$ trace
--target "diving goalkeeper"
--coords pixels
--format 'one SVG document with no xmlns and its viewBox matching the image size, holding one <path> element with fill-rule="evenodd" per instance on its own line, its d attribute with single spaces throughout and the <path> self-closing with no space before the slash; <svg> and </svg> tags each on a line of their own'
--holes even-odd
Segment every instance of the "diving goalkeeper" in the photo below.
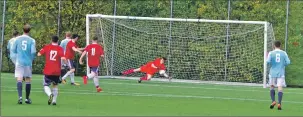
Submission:
<svg viewBox="0 0 303 117">
<path fill-rule="evenodd" d="M 168 74 L 166 74 L 165 70 L 166 68 L 164 63 L 166 60 L 166 58 L 164 57 L 159 57 L 154 60 L 149 62 L 144 65 L 143 64 L 140 68 L 134 69 L 129 69 L 121 73 L 124 75 L 133 74 L 131 73 L 137 72 L 141 72 L 146 73 L 146 75 L 142 77 L 138 80 L 138 83 L 140 83 L 144 80 L 145 81 L 149 81 L 155 73 L 159 72 L 161 76 L 163 76 L 169 79 L 170 80 L 171 80 L 171 76 L 170 78 Z"/>
</svg>

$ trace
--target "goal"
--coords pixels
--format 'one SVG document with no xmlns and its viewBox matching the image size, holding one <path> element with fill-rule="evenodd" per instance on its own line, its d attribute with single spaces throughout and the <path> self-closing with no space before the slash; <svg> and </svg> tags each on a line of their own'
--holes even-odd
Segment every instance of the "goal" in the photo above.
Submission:
<svg viewBox="0 0 303 117">
<path fill-rule="evenodd" d="M 130 68 L 137 68 L 149 61 L 161 56 L 167 57 L 166 65 L 168 74 L 173 77 L 173 81 L 180 81 L 227 84 L 253 84 L 266 87 L 268 76 L 268 69 L 266 61 L 266 53 L 272 49 L 272 43 L 275 39 L 273 29 L 270 23 L 263 21 L 245 21 L 223 20 L 191 19 L 169 18 L 144 17 L 124 16 L 116 16 L 97 14 L 86 14 L 86 37 L 87 45 L 92 37 L 97 36 L 104 47 L 105 53 L 105 57 L 101 66 L 101 75 L 112 78 L 124 78 L 129 79 L 139 77 L 144 74 L 138 73 L 125 77 L 121 77 L 121 72 Z M 155 80 L 161 80 L 157 74 Z"/>
</svg>

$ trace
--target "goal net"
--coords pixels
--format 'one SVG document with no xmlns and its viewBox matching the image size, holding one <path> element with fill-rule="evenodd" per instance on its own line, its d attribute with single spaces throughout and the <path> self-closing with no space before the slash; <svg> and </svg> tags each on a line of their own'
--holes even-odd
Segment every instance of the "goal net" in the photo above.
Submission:
<svg viewBox="0 0 303 117">
<path fill-rule="evenodd" d="M 266 86 L 268 75 L 268 68 L 266 62 L 266 53 L 272 49 L 272 43 L 274 39 L 273 29 L 270 23 L 261 21 L 244 21 L 222 20 L 189 19 L 167 18 L 140 17 L 122 16 L 113 16 L 97 14 L 88 14 L 86 17 L 86 40 L 88 44 L 93 36 L 97 36 L 104 47 L 105 53 L 105 58 L 102 63 L 101 68 L 101 75 L 113 78 L 121 78 L 121 72 L 130 68 L 137 68 L 149 61 L 153 60 L 157 57 L 163 56 L 169 59 L 165 63 L 167 67 L 167 72 L 175 81 L 188 80 L 198 82 L 202 81 L 220 83 L 233 83 L 256 84 Z M 143 73 L 136 73 L 122 78 L 141 77 Z M 157 79 L 158 75 L 153 76 Z"/>
</svg>

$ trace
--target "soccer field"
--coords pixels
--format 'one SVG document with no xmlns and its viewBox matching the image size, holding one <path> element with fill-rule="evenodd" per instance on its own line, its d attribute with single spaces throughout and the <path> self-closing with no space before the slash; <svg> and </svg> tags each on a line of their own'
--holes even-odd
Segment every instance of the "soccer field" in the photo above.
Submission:
<svg viewBox="0 0 303 117">
<path fill-rule="evenodd" d="M 139 84 L 134 80 L 100 79 L 100 85 L 103 89 L 103 92 L 97 93 L 91 80 L 88 85 L 72 86 L 68 84 L 59 86 L 59 94 L 56 106 L 47 105 L 48 98 L 43 90 L 42 83 L 42 75 L 34 75 L 33 80 L 31 98 L 33 102 L 30 106 L 26 104 L 20 105 L 17 104 L 17 95 L 15 79 L 13 78 L 13 74 L 1 73 L 1 116 L 58 116 L 115 116 L 174 116 L 207 116 L 266 116 L 296 116 L 303 115 L 303 89 L 287 88 L 285 91 L 282 104 L 282 111 L 278 111 L 275 107 L 274 111 L 268 108 L 270 104 L 269 89 L 265 89 L 261 87 L 229 86 L 222 85 L 200 84 L 161 82 L 150 81 Z M 76 81 L 83 83 L 82 82 L 80 77 L 76 77 Z"/>
</svg>

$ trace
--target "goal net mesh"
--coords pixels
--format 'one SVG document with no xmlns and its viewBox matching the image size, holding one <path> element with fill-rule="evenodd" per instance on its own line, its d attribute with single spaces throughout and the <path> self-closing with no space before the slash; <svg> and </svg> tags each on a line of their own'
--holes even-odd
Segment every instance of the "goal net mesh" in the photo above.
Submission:
<svg viewBox="0 0 303 117">
<path fill-rule="evenodd" d="M 89 38 L 97 36 L 103 45 L 105 52 L 105 59 L 101 67 L 101 75 L 117 76 L 121 76 L 121 72 L 130 68 L 137 68 L 146 63 L 153 60 L 157 57 L 163 56 L 169 59 L 165 62 L 169 75 L 176 79 L 212 81 L 242 82 L 247 83 L 263 83 L 263 70 L 268 68 L 263 68 L 264 60 L 264 25 L 259 24 L 225 23 L 199 22 L 176 21 L 152 20 L 100 18 L 89 17 Z M 267 51 L 272 50 L 272 44 L 274 37 L 272 26 L 268 23 L 267 38 Z M 139 77 L 143 75 L 142 73 L 136 73 L 128 76 Z M 158 77 L 157 73 L 154 77 Z"/>
</svg>

